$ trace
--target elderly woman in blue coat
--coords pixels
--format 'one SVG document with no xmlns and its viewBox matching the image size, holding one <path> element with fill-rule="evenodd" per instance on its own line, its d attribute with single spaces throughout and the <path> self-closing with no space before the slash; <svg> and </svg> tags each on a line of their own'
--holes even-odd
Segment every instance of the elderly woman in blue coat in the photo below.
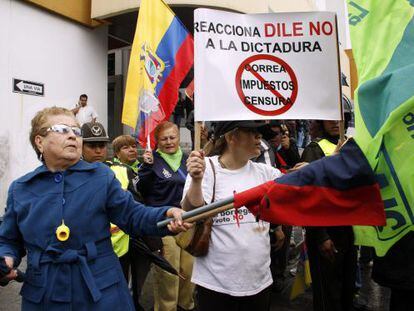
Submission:
<svg viewBox="0 0 414 311">
<path fill-rule="evenodd" d="M 181 221 L 182 210 L 168 207 L 150 208 L 134 201 L 129 192 L 123 190 L 111 170 L 101 163 L 88 163 L 81 160 L 82 140 L 80 128 L 72 113 L 64 108 L 52 107 L 39 111 L 32 121 L 30 141 L 43 165 L 12 183 L 8 193 L 7 205 L 4 221 L 0 227 L 0 257 L 4 258 L 11 271 L 5 278 L 10 279 L 17 277 L 14 268 L 18 266 L 23 256 L 27 253 L 27 268 L 25 281 L 21 290 L 22 302 L 22 310 L 135 310 L 117 257 L 113 251 L 110 238 L 110 222 L 114 223 L 124 231 L 134 235 L 164 235 L 186 230 L 190 225 Z M 168 229 L 158 230 L 155 224 L 166 217 L 175 217 L 174 221 L 169 224 Z"/>
</svg>

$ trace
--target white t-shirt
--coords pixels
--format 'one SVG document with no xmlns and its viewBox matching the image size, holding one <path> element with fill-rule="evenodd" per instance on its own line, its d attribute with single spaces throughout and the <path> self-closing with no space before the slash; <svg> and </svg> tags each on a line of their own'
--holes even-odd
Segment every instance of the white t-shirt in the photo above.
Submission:
<svg viewBox="0 0 414 311">
<path fill-rule="evenodd" d="M 93 121 L 91 120 L 98 117 L 98 116 L 96 112 L 92 106 L 86 105 L 88 106 L 82 107 L 81 107 L 76 115 L 76 118 L 79 123 L 81 126 L 85 123 Z"/>
<path fill-rule="evenodd" d="M 234 296 L 249 296 L 257 294 L 272 284 L 272 278 L 270 270 L 270 254 L 269 223 L 256 221 L 255 216 L 245 207 L 241 207 L 238 212 L 240 227 L 237 226 L 236 217 L 234 209 L 219 214 L 213 218 L 213 224 L 208 254 L 204 257 L 196 257 L 192 277 L 192 282 L 208 289 Z M 280 171 L 268 165 L 249 161 L 244 167 L 237 170 L 230 170 L 222 168 L 218 162 L 218 156 L 213 156 L 212 160 L 216 171 L 216 188 L 215 201 L 232 196 L 234 191 L 240 192 L 276 178 L 282 175 Z M 206 169 L 202 183 L 202 189 L 205 202 L 211 202 L 213 189 L 214 177 L 210 162 L 206 157 Z M 188 190 L 192 178 L 188 174 L 183 193 L 183 199 Z"/>
</svg>

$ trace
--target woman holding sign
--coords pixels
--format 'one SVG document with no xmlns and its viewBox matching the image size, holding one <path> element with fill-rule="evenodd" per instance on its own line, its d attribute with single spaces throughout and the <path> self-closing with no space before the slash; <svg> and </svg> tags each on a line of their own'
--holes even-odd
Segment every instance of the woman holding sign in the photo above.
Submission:
<svg viewBox="0 0 414 311">
<path fill-rule="evenodd" d="M 257 223 L 255 217 L 243 206 L 237 211 L 233 210 L 220 213 L 214 217 L 209 248 L 207 255 L 203 257 L 196 257 L 193 272 L 192 280 L 197 286 L 197 294 L 199 311 L 218 310 L 256 310 L 261 311 L 269 310 L 270 304 L 270 287 L 273 281 L 270 270 L 270 252 L 269 223 L 262 222 Z M 215 125 L 213 150 L 208 154 L 213 155 L 205 159 L 203 152 L 193 151 L 187 162 L 188 175 L 185 185 L 182 206 L 185 210 L 190 210 L 215 200 L 219 200 L 231 196 L 235 191 L 239 192 L 281 176 L 280 171 L 264 164 L 252 162 L 250 159 L 257 157 L 260 153 L 260 143 L 261 135 L 257 130 L 265 123 L 252 121 L 237 121 L 233 122 L 221 122 Z M 279 244 L 283 243 L 284 235 L 279 227 L 276 232 L 277 240 Z"/>
</svg>

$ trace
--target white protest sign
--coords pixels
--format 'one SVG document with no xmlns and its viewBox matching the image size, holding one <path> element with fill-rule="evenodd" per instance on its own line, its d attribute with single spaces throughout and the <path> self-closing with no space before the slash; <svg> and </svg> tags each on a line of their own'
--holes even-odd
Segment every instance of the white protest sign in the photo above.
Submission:
<svg viewBox="0 0 414 311">
<path fill-rule="evenodd" d="M 194 17 L 195 55 L 194 75 L 195 87 L 195 121 L 278 119 L 318 119 L 341 120 L 340 101 L 339 68 L 335 13 L 327 12 L 254 14 L 239 14 L 207 9 L 196 9 Z"/>
</svg>

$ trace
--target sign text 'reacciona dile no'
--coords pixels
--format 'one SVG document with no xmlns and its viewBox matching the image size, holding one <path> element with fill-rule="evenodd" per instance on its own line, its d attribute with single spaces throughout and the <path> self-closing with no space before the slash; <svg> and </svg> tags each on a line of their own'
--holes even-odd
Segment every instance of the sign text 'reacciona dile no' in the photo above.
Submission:
<svg viewBox="0 0 414 311">
<path fill-rule="evenodd" d="M 326 12 L 305 13 L 256 14 L 251 15 L 232 13 L 206 9 L 197 9 L 195 13 L 194 29 L 195 35 L 195 94 L 196 98 L 195 113 L 195 120 L 218 120 L 277 119 L 340 119 L 340 103 L 338 53 L 335 14 Z"/>
</svg>

